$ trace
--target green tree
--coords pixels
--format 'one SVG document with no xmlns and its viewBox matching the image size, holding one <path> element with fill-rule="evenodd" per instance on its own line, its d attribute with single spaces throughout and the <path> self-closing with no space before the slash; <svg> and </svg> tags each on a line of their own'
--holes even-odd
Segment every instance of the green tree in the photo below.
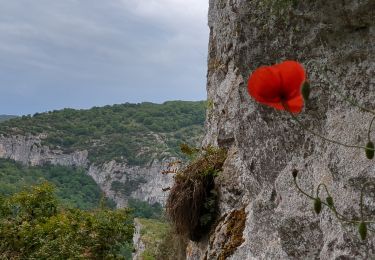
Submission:
<svg viewBox="0 0 375 260">
<path fill-rule="evenodd" d="M 0 197 L 0 259 L 7 259 L 116 259 L 125 258 L 125 254 L 132 240 L 134 229 L 131 213 L 125 209 L 119 210 L 99 209 L 88 211 L 77 209 L 64 209 L 60 207 L 54 194 L 54 187 L 47 183 L 43 183 L 27 191 L 23 191 L 8 197 Z"/>
</svg>

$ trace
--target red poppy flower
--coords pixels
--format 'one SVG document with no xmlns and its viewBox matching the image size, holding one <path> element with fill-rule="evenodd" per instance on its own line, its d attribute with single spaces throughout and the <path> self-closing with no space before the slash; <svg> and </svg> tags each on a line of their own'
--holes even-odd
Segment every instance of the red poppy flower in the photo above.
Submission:
<svg viewBox="0 0 375 260">
<path fill-rule="evenodd" d="M 287 61 L 271 66 L 263 66 L 254 71 L 250 77 L 248 83 L 248 93 L 257 101 L 275 108 L 279 110 L 284 110 L 286 106 L 290 112 L 297 113 L 301 112 L 304 104 L 304 101 L 301 92 L 301 88 L 306 78 L 304 67 L 299 63 L 294 61 Z"/>
</svg>

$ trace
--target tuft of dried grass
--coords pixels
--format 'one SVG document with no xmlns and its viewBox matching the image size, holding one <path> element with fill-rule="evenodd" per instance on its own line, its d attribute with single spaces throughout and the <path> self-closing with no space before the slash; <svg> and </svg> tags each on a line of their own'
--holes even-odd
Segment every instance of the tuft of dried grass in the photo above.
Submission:
<svg viewBox="0 0 375 260">
<path fill-rule="evenodd" d="M 175 182 L 168 197 L 166 207 L 167 213 L 171 221 L 174 225 L 177 233 L 187 237 L 191 240 L 198 241 L 210 228 L 215 219 L 217 212 L 217 194 L 214 179 L 221 170 L 227 155 L 226 150 L 209 146 L 202 149 L 195 157 L 195 158 L 178 172 L 175 177 Z"/>
</svg>

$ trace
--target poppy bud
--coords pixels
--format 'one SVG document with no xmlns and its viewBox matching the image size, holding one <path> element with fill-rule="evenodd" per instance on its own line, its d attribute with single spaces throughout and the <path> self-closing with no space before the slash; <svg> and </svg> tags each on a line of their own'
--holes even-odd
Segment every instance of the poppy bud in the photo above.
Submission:
<svg viewBox="0 0 375 260">
<path fill-rule="evenodd" d="M 374 143 L 371 141 L 369 141 L 366 146 L 366 157 L 369 159 L 373 159 L 374 155 Z"/>
<path fill-rule="evenodd" d="M 358 231 L 362 240 L 365 240 L 367 236 L 367 227 L 366 223 L 362 222 L 361 222 L 358 227 Z"/>
<path fill-rule="evenodd" d="M 316 198 L 314 201 L 314 212 L 315 210 L 316 214 L 319 214 L 321 211 L 322 205 L 321 200 L 320 198 Z"/>
<path fill-rule="evenodd" d="M 330 196 L 326 198 L 326 201 L 329 206 L 332 207 L 334 206 L 333 198 Z"/>
<path fill-rule="evenodd" d="M 310 85 L 308 81 L 305 81 L 302 86 L 301 91 L 303 97 L 305 101 L 309 100 L 310 92 L 311 92 L 310 87 Z"/>
<path fill-rule="evenodd" d="M 292 175 L 294 179 L 296 179 L 298 174 L 298 170 L 294 169 L 292 172 Z"/>
</svg>

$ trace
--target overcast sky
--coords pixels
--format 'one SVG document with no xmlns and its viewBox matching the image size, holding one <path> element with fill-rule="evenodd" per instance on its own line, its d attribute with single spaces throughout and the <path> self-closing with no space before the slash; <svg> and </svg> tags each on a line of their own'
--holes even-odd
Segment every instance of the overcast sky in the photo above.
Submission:
<svg viewBox="0 0 375 260">
<path fill-rule="evenodd" d="M 205 85 L 208 36 L 207 18 L 208 0 L 0 0 L 0 114 L 28 114 L 67 107 L 86 108 L 116 103 L 149 101 L 158 103 L 168 100 L 202 100 L 206 98 Z"/>
</svg>

